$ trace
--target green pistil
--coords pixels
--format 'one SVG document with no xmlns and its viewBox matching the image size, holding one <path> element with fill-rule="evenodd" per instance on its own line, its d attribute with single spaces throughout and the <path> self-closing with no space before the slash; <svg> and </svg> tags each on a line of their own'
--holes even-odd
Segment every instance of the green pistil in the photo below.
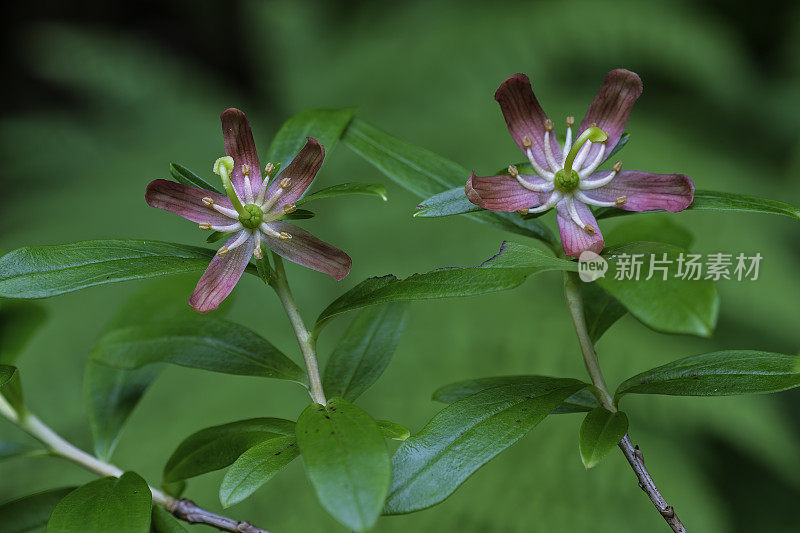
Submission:
<svg viewBox="0 0 800 533">
<path fill-rule="evenodd" d="M 583 131 L 579 137 L 574 142 L 565 160 L 563 171 L 563 175 L 570 176 L 569 182 L 571 183 L 573 174 L 572 166 L 579 151 L 586 142 L 589 141 L 596 143 L 606 141 L 608 137 L 604 131 L 595 126 L 591 126 Z"/>
<path fill-rule="evenodd" d="M 262 221 L 263 215 L 261 208 L 254 204 L 248 204 L 243 207 L 243 211 L 239 216 L 239 220 L 243 226 L 250 229 L 254 229 L 258 227 Z"/>
<path fill-rule="evenodd" d="M 224 189 L 234 208 L 240 215 L 244 215 L 244 207 L 238 197 L 230 179 L 230 174 L 233 170 L 234 166 L 234 161 L 232 157 L 228 156 L 216 159 L 212 170 L 221 177 Z"/>
<path fill-rule="evenodd" d="M 572 170 L 569 178 L 566 177 L 564 170 L 560 170 L 555 173 L 555 178 L 554 182 L 556 189 L 564 193 L 569 193 L 577 189 L 580 183 L 580 179 L 579 175 L 576 171 Z"/>
</svg>

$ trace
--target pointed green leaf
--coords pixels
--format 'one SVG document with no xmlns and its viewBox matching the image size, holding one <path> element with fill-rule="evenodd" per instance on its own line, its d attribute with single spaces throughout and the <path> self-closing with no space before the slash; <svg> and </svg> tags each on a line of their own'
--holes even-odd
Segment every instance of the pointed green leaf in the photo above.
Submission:
<svg viewBox="0 0 800 533">
<path fill-rule="evenodd" d="M 12 366 L 0 364 L 0 395 L 18 412 L 24 410 L 24 406 L 21 385 L 19 377 L 19 372 L 17 368 Z"/>
<path fill-rule="evenodd" d="M 424 200 L 417 205 L 416 210 L 413 215 L 415 217 L 439 217 L 476 212 L 482 210 L 482 208 L 470 202 L 466 196 L 464 186 L 442 192 Z"/>
<path fill-rule="evenodd" d="M 4 533 L 30 533 L 43 531 L 55 507 L 65 496 L 73 491 L 74 487 L 54 489 L 37 493 L 7 502 L 0 505 L 0 521 Z"/>
<path fill-rule="evenodd" d="M 592 342 L 596 343 L 609 328 L 618 320 L 627 314 L 627 309 L 618 301 L 605 291 L 596 283 L 583 283 L 581 286 L 581 292 L 584 304 L 584 313 L 588 331 Z"/>
<path fill-rule="evenodd" d="M 219 241 L 229 236 L 230 233 L 221 232 L 217 231 L 212 231 L 206 239 L 206 243 L 214 243 Z"/>
<path fill-rule="evenodd" d="M 228 507 L 245 499 L 267 482 L 278 472 L 299 455 L 296 438 L 292 435 L 269 439 L 257 444 L 246 451 L 232 464 L 224 477 L 219 490 L 219 497 L 223 507 Z"/>
<path fill-rule="evenodd" d="M 597 407 L 587 414 L 580 428 L 580 452 L 582 461 L 586 469 L 593 468 L 606 455 L 614 448 L 627 432 L 628 428 L 628 418 L 622 411 L 612 412 L 602 407 Z"/>
<path fill-rule="evenodd" d="M 301 220 L 313 218 L 315 215 L 315 213 L 311 211 L 302 209 L 299 209 L 285 216 L 286 219 L 293 220 Z"/>
<path fill-rule="evenodd" d="M 625 132 L 621 136 L 619 140 L 615 146 L 608 155 L 605 159 L 609 159 L 621 150 L 623 149 L 628 142 L 630 137 L 630 133 Z"/>
<path fill-rule="evenodd" d="M 290 163 L 305 144 L 307 137 L 315 138 L 322 144 L 328 154 L 332 151 L 356 112 L 355 107 L 345 109 L 312 109 L 301 111 L 287 120 L 281 127 L 270 146 L 265 162 L 280 163 L 283 170 Z"/>
<path fill-rule="evenodd" d="M 716 287 L 711 280 L 685 280 L 678 277 L 678 258 L 685 250 L 668 244 L 638 242 L 606 248 L 602 255 L 608 260 L 609 268 L 605 276 L 594 282 L 618 301 L 635 317 L 648 327 L 665 333 L 690 334 L 701 336 L 710 336 L 716 324 L 718 312 L 718 297 Z M 642 263 L 639 280 L 615 279 L 622 273 L 631 270 L 623 266 L 625 261 L 632 261 L 634 254 L 639 255 Z M 652 278 L 647 280 L 651 267 L 666 267 L 665 273 L 654 269 Z M 650 260 L 654 258 L 657 262 L 666 259 L 667 263 L 659 265 Z"/>
<path fill-rule="evenodd" d="M 132 472 L 126 472 L 119 478 L 107 477 L 96 480 L 74 490 L 61 500 L 55 508 L 47 524 L 47 533 L 107 533 L 112 531 L 116 533 L 147 533 L 150 527 L 151 511 L 151 492 L 146 482 L 138 475 Z"/>
<path fill-rule="evenodd" d="M 14 364 L 33 335 L 45 322 L 47 314 L 43 306 L 30 302 L 21 302 L 3 299 L 0 303 L 0 363 L 9 364 Z"/>
<path fill-rule="evenodd" d="M 294 203 L 299 206 L 314 200 L 349 195 L 369 195 L 376 196 L 384 201 L 388 200 L 386 188 L 384 185 L 375 183 L 360 183 L 355 182 L 351 183 L 344 183 L 325 188 L 312 193 Z"/>
<path fill-rule="evenodd" d="M 217 372 L 240 375 L 247 375 L 289 380 L 301 383 L 305 383 L 305 372 L 270 343 L 247 328 L 232 322 L 205 317 L 194 317 L 150 324 L 134 325 L 113 330 L 101 337 L 91 352 L 92 361 L 109 366 L 126 369 L 135 369 L 154 363 L 162 362 Z"/>
<path fill-rule="evenodd" d="M 0 258 L 0 296 L 11 298 L 39 298 L 53 296 L 93 286 L 123 281 L 205 270 L 216 251 L 169 242 L 131 240 L 101 240 L 85 241 L 59 245 L 26 247 L 9 252 Z M 255 266 L 247 269 L 255 274 Z"/>
<path fill-rule="evenodd" d="M 177 163 L 170 163 L 170 173 L 173 178 L 176 181 L 183 184 L 205 190 L 217 192 L 219 194 L 224 194 L 224 192 L 220 190 L 187 168 Z"/>
<path fill-rule="evenodd" d="M 619 398 L 626 394 L 655 394 L 689 396 L 716 396 L 755 393 L 777 392 L 800 386 L 800 356 L 779 354 L 759 351 L 730 350 L 686 357 L 652 369 L 632 377 L 620 384 L 615 396 Z"/>
<path fill-rule="evenodd" d="M 434 401 L 450 404 L 491 388 L 512 385 L 522 385 L 539 386 L 551 384 L 554 377 L 534 375 L 515 375 L 506 376 L 479 378 L 456 382 L 439 388 L 431 395 Z M 588 389 L 581 389 L 569 397 L 553 410 L 550 414 L 565 414 L 590 411 L 599 405 L 595 396 Z"/>
<path fill-rule="evenodd" d="M 320 330 L 328 320 L 344 312 L 367 306 L 397 301 L 476 295 L 510 289 L 516 287 L 526 280 L 528 276 L 548 270 L 577 270 L 577 263 L 554 257 L 549 254 L 528 246 L 508 242 L 503 244 L 497 254 L 476 267 L 460 268 L 443 268 L 401 279 L 391 275 L 367 279 L 344 294 L 328 306 L 318 317 L 315 329 Z"/>
<path fill-rule="evenodd" d="M 488 389 L 451 404 L 441 411 L 418 433 L 408 439 L 398 448 L 393 457 L 393 481 L 384 509 L 387 514 L 408 513 L 429 507 L 442 501 L 455 491 L 472 473 L 525 435 L 566 399 L 588 385 L 573 379 L 552 378 L 538 383 L 504 385 Z"/>
<path fill-rule="evenodd" d="M 362 532 L 372 527 L 380 514 L 388 490 L 392 472 L 386 444 L 377 424 L 367 413 L 343 399 L 334 398 L 325 406 L 314 404 L 304 410 L 297 422 L 297 440 L 309 478 L 323 506 L 331 515 L 348 528 Z"/>
<path fill-rule="evenodd" d="M 404 304 L 394 303 L 380 306 L 366 308 L 360 311 L 334 350 L 326 365 L 323 382 L 326 394 L 331 397 L 342 397 L 352 402 L 372 385 L 380 376 L 387 366 L 398 344 L 406 324 L 407 314 Z"/>
<path fill-rule="evenodd" d="M 153 505 L 151 520 L 152 533 L 186 533 L 189 531 L 183 527 L 180 522 L 161 506 Z"/>
<path fill-rule="evenodd" d="M 224 468 L 230 465 L 241 455 L 250 448 L 267 440 L 294 435 L 295 423 L 291 421 L 277 418 L 254 418 L 211 427 L 199 431 L 186 438 L 175 450 L 165 466 L 163 476 L 165 482 L 172 483 Z"/>
<path fill-rule="evenodd" d="M 341 140 L 351 149 L 395 182 L 422 198 L 428 198 L 434 195 L 460 187 L 462 191 L 470 174 L 465 168 L 428 150 L 416 146 L 388 134 L 360 119 L 353 119 Z M 490 224 L 500 228 L 550 243 L 557 242 L 551 230 L 538 220 L 525 220 L 515 213 L 500 213 L 484 211 L 466 215 L 471 219 Z"/>
<path fill-rule="evenodd" d="M 411 434 L 409 429 L 399 424 L 386 420 L 376 420 L 379 429 L 385 438 L 388 438 L 394 440 L 403 441 L 409 438 Z"/>
</svg>

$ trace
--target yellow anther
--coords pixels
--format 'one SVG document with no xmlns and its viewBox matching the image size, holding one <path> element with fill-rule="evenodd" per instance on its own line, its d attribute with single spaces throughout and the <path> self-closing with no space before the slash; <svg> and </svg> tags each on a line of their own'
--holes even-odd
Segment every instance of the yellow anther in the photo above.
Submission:
<svg viewBox="0 0 800 533">
<path fill-rule="evenodd" d="M 291 239 L 292 238 L 291 234 L 290 234 L 286 232 L 280 232 L 278 238 L 281 240 L 287 241 Z"/>
<path fill-rule="evenodd" d="M 250 169 L 249 165 L 245 164 L 243 164 L 241 168 L 241 171 L 244 176 L 249 176 L 250 174 Z"/>
<path fill-rule="evenodd" d="M 552 131 L 554 127 L 553 121 L 549 118 L 545 120 L 544 125 L 546 131 Z"/>
<path fill-rule="evenodd" d="M 511 164 L 508 168 L 508 172 L 511 176 L 516 178 L 519 174 L 519 172 L 516 166 L 512 165 Z"/>
<path fill-rule="evenodd" d="M 268 178 L 272 173 L 274 169 L 274 164 L 270 162 L 271 163 L 266 164 L 264 170 L 265 174 Z"/>
<path fill-rule="evenodd" d="M 294 203 L 290 203 L 283 206 L 283 210 L 286 215 L 290 214 L 294 212 L 297 208 L 295 204 Z"/>
<path fill-rule="evenodd" d="M 229 251 L 229 249 L 227 246 L 223 246 L 218 250 L 217 254 L 221 256 L 222 256 L 226 255 Z"/>
<path fill-rule="evenodd" d="M 527 215 L 528 213 L 528 209 L 519 209 L 521 210 L 517 210 L 517 213 L 523 216 Z"/>
<path fill-rule="evenodd" d="M 261 259 L 263 258 L 263 254 L 260 245 L 258 245 L 254 248 L 253 255 L 256 259 Z"/>
<path fill-rule="evenodd" d="M 585 230 L 587 234 L 592 235 L 596 234 L 596 230 L 593 226 L 586 224 L 583 229 Z"/>
<path fill-rule="evenodd" d="M 522 142 L 523 146 L 526 150 L 531 148 L 532 146 L 532 141 L 530 137 L 526 135 L 526 136 L 523 137 Z"/>
<path fill-rule="evenodd" d="M 280 180 L 279 185 L 282 189 L 286 189 L 287 188 L 291 185 L 291 179 L 289 178 L 284 178 Z"/>
<path fill-rule="evenodd" d="M 203 204 L 209 207 L 212 207 L 214 204 L 214 200 L 210 197 L 203 197 L 202 200 Z"/>
<path fill-rule="evenodd" d="M 210 230 L 212 229 L 212 225 L 209 223 L 200 223 L 199 226 L 200 229 L 205 230 Z"/>
<path fill-rule="evenodd" d="M 573 126 L 575 121 L 575 117 L 573 116 L 567 116 L 566 119 L 566 125 L 567 127 L 571 127 Z"/>
<path fill-rule="evenodd" d="M 612 167 L 614 172 L 620 172 L 622 168 L 622 163 L 621 161 L 617 161 Z"/>
<path fill-rule="evenodd" d="M 627 196 L 621 196 L 617 198 L 616 197 L 615 204 L 617 205 L 621 205 L 625 204 L 627 200 Z"/>
</svg>

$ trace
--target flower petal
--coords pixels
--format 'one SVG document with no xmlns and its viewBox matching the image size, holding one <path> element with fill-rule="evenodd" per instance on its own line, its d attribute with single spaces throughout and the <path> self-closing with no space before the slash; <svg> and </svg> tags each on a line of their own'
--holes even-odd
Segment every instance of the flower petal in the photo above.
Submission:
<svg viewBox="0 0 800 533">
<path fill-rule="evenodd" d="M 567 198 L 557 203 L 557 218 L 562 244 L 566 254 L 573 257 L 578 258 L 581 253 L 588 250 L 599 254 L 603 250 L 605 243 L 596 221 L 590 209 L 580 201 L 574 200 L 574 206 L 578 215 L 583 223 L 590 226 L 594 229 L 594 233 L 590 233 L 576 223 L 571 216 L 567 206 Z"/>
<path fill-rule="evenodd" d="M 547 117 L 534 95 L 529 78 L 523 74 L 515 74 L 503 82 L 495 93 L 495 99 L 499 104 L 510 133 L 520 148 L 524 153 L 523 139 L 526 135 L 531 139 L 533 156 L 538 164 L 545 170 L 550 169 L 545 155 L 544 146 L 545 121 Z M 550 138 L 550 144 L 555 158 L 560 164 L 562 157 L 562 149 L 555 135 L 551 133 Z"/>
<path fill-rule="evenodd" d="M 522 186 L 517 179 L 507 174 L 482 177 L 478 176 L 473 172 L 471 178 L 466 182 L 465 191 L 468 198 L 473 204 L 489 210 L 511 212 L 523 209 L 527 209 L 539 206 L 549 197 L 550 193 L 541 193 L 529 190 Z M 538 185 L 548 183 L 537 175 L 521 175 L 520 177 L 533 184 Z"/>
<path fill-rule="evenodd" d="M 270 249 L 282 257 L 288 260 L 314 270 L 331 275 L 337 281 L 342 279 L 348 275 L 352 264 L 351 258 L 344 252 L 318 239 L 301 228 L 285 222 L 277 222 L 266 223 L 270 228 L 277 232 L 285 232 L 291 235 L 291 239 L 283 240 L 271 235 L 261 234 L 262 238 Z"/>
<path fill-rule="evenodd" d="M 605 143 L 606 147 L 605 158 L 611 152 L 618 142 L 624 130 L 634 104 L 642 92 L 642 82 L 638 75 L 633 72 L 623 69 L 616 69 L 607 74 L 601 87 L 583 119 L 578 130 L 578 135 L 591 125 L 595 125 L 607 133 L 608 138 Z M 584 160 L 584 165 L 593 162 L 600 148 L 600 144 L 593 144 Z"/>
<path fill-rule="evenodd" d="M 249 177 L 252 191 L 256 194 L 262 183 L 259 161 L 254 140 L 250 126 L 244 113 L 236 108 L 228 108 L 221 115 L 222 128 L 226 154 L 234 159 L 234 169 L 231 175 L 231 180 L 237 193 L 241 199 L 245 200 L 244 177 L 242 171 L 242 165 L 247 164 L 250 169 Z"/>
<path fill-rule="evenodd" d="M 691 179 L 681 174 L 656 174 L 640 171 L 629 171 L 623 170 L 607 185 L 597 189 L 582 191 L 588 198 L 602 202 L 614 202 L 621 197 L 626 197 L 625 202 L 618 206 L 621 209 L 632 211 L 664 210 L 674 212 L 682 211 L 692 203 L 695 188 Z M 593 173 L 587 182 L 605 177 L 609 172 Z"/>
<path fill-rule="evenodd" d="M 269 184 L 266 194 L 268 200 L 280 187 L 280 183 L 283 179 L 290 178 L 290 184 L 283 192 L 276 203 L 272 208 L 271 212 L 280 211 L 283 206 L 294 202 L 299 199 L 311 184 L 322 165 L 325 155 L 325 150 L 322 144 L 314 138 L 307 137 L 307 143 L 283 171 Z"/>
<path fill-rule="evenodd" d="M 166 210 L 196 223 L 209 223 L 215 225 L 226 225 L 232 223 L 232 219 L 225 216 L 201 202 L 204 197 L 209 197 L 217 203 L 229 209 L 233 209 L 231 202 L 226 196 L 213 192 L 162 179 L 153 180 L 148 186 L 145 195 L 146 203 L 152 207 Z"/>
<path fill-rule="evenodd" d="M 189 299 L 190 305 L 198 312 L 205 313 L 216 309 L 225 298 L 231 293 L 247 266 L 254 251 L 256 239 L 251 236 L 243 244 L 223 255 L 215 255 L 208 267 L 198 282 L 196 287 Z M 231 244 L 244 232 L 237 232 L 226 241 L 226 246 Z"/>
</svg>

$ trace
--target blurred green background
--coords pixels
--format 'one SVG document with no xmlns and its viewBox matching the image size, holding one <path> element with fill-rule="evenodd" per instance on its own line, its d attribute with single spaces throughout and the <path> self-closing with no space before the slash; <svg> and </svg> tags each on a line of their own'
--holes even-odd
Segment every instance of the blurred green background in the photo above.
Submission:
<svg viewBox="0 0 800 533">
<path fill-rule="evenodd" d="M 557 124 L 569 113 L 581 117 L 608 70 L 621 66 L 639 72 L 646 88 L 627 127 L 632 139 L 621 155 L 627 169 L 688 173 L 700 188 L 749 193 L 800 204 L 800 7 L 794 2 L 729 3 L 724 1 L 647 3 L 638 1 L 348 2 L 302 1 L 201 3 L 188 1 L 127 3 L 18 3 L 7 12 L 3 38 L 2 179 L 0 250 L 94 238 L 133 237 L 201 244 L 205 236 L 192 224 L 146 206 L 142 195 L 148 180 L 168 175 L 168 163 L 175 160 L 205 175 L 223 150 L 218 113 L 234 105 L 247 112 L 263 154 L 282 120 L 307 107 L 359 106 L 359 117 L 485 174 L 521 159 L 491 95 L 502 80 L 516 71 L 531 75 L 538 97 Z M 633 441 L 641 445 L 651 472 L 691 532 L 797 531 L 800 490 L 800 390 L 776 395 L 703 399 L 632 397 L 625 400 Z M 358 402 L 376 417 L 397 420 L 417 432 L 440 407 L 429 396 L 440 385 L 470 377 L 523 373 L 585 375 L 556 274 L 547 272 L 512 292 L 464 299 L 414 303 L 406 335 L 382 380 Z M 590 472 L 584 471 L 577 450 L 578 415 L 549 417 L 524 440 L 479 471 L 446 502 L 422 513 L 379 519 L 377 531 L 659 531 L 667 529 L 641 490 L 623 457 L 615 453 Z M 755 348 L 798 353 L 800 225 L 788 218 L 702 212 L 675 216 L 693 230 L 698 252 L 761 253 L 764 257 L 758 282 L 722 282 L 720 323 L 713 339 L 661 336 L 627 316 L 603 337 L 598 348 L 610 386 L 635 373 L 685 355 L 727 348 Z M 318 176 L 317 188 L 345 181 L 382 181 L 389 186 L 389 203 L 356 196 L 318 204 L 306 228 L 347 251 L 354 259 L 352 274 L 341 283 L 293 265 L 288 267 L 297 298 L 309 321 L 334 297 L 368 276 L 390 273 L 405 275 L 441 266 L 476 264 L 494 254 L 503 238 L 521 239 L 459 218 L 412 220 L 416 200 L 340 144 Z M 204 426 L 257 416 L 297 417 L 308 399 L 293 384 L 221 375 L 170 366 L 131 416 L 113 461 L 157 484 L 165 461 L 182 438 Z M 29 403 L 39 416 L 76 444 L 91 449 L 83 389 L 85 356 L 111 315 L 142 284 L 133 283 L 96 288 L 44 301 L 51 318 L 19 363 Z M 343 530 L 321 510 L 298 460 L 249 499 L 227 512 L 280 533 Z M 238 286 L 230 317 L 255 329 L 299 361 L 299 353 L 276 298 L 251 276 Z M 91 479 L 89 474 L 55 459 L 20 459 L 0 464 L 0 500 Z M 187 496 L 216 511 L 219 472 L 191 480 Z M 348 320 L 340 318 L 320 341 L 323 361 Z M 0 440 L 27 439 L 9 423 L 0 422 Z M 175 280 L 190 289 L 196 277 Z"/>
</svg>

